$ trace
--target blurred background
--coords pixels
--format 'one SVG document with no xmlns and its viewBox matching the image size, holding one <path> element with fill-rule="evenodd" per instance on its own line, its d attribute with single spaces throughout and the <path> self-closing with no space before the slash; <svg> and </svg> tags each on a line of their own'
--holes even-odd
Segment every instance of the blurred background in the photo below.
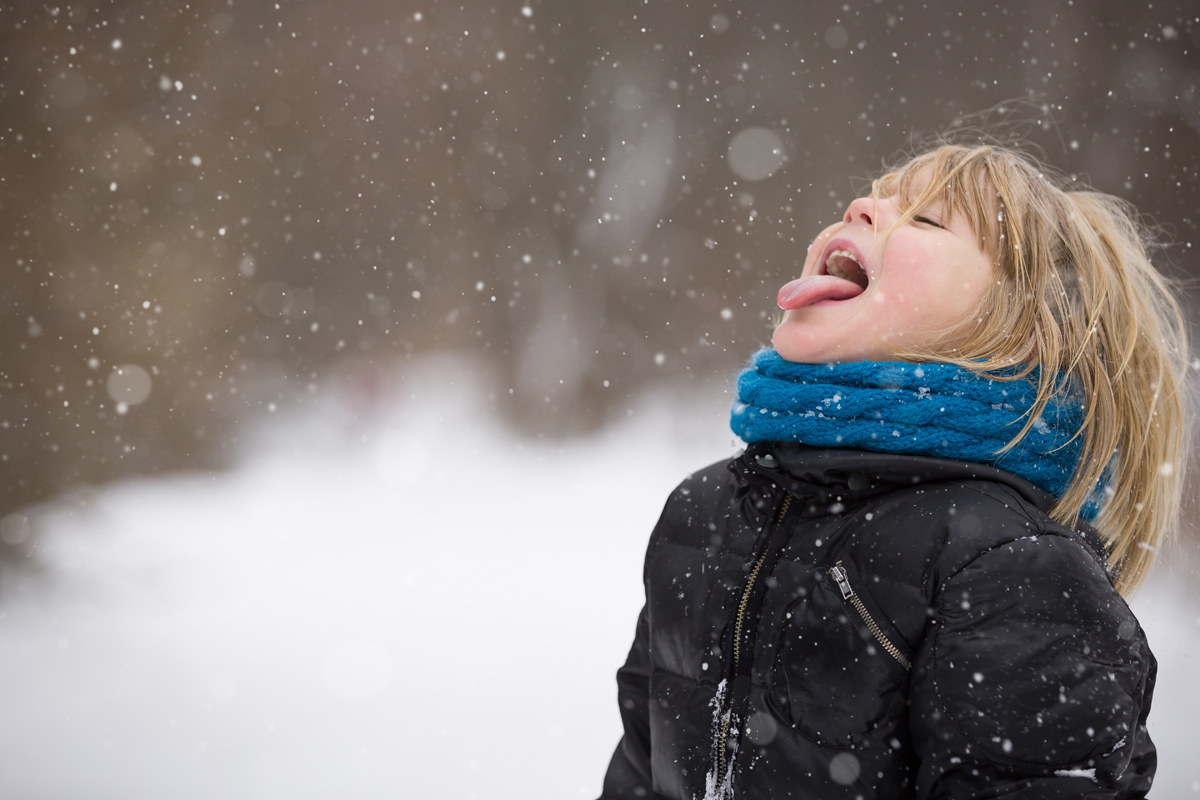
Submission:
<svg viewBox="0 0 1200 800">
<path fill-rule="evenodd" d="M 24 710 L 0 725 L 4 780 L 24 796 L 338 796 L 354 773 L 353 796 L 382 796 L 425 764 L 424 797 L 594 795 L 618 730 L 611 685 L 637 615 L 641 549 L 667 491 L 688 471 L 737 448 L 724 423 L 732 375 L 769 338 L 776 288 L 797 274 L 809 240 L 918 136 L 952 128 L 966 115 L 1002 105 L 1048 162 L 1074 178 L 1132 201 L 1171 242 L 1157 257 L 1195 323 L 1200 152 L 1200 16 L 1192 2 L 1081 4 L 1064 1 L 944 4 L 865 0 L 843 3 L 610 1 L 605 3 L 192 0 L 188 3 L 104 2 L 0 4 L 0 623 L 8 642 L 6 701 Z M 494 754 L 505 729 L 505 692 L 537 678 L 549 716 L 564 698 L 596 698 L 572 719 L 527 718 L 517 740 L 560 741 L 554 769 L 515 781 L 454 732 L 494 730 L 477 748 Z M 1162 623 L 1164 674 L 1187 675 L 1200 612 L 1179 587 L 1138 612 Z M 513 580 L 553 553 L 578 568 L 539 623 Z M 1155 584 L 1185 586 L 1198 502 L 1190 490 L 1184 539 Z M 1200 791 L 1194 748 L 1181 743 L 1170 793 Z M 453 539 L 463 583 L 421 583 Z M 309 690 L 280 676 L 310 673 L 324 711 L 282 722 Z M 483 724 L 447 698 L 466 685 L 496 704 Z M 477 660 L 444 695 L 427 691 L 429 675 Z M 423 729 L 449 731 L 439 745 L 412 732 L 414 692 Z M 154 750 L 159 766 L 148 771 L 134 754 Z M 1159 707 L 1194 708 L 1179 693 Z M 291 725 L 293 746 L 269 738 Z"/>
</svg>

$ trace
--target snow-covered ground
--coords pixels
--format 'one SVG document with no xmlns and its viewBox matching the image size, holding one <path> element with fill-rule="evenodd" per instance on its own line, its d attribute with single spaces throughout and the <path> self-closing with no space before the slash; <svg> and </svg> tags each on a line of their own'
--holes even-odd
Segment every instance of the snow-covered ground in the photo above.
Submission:
<svg viewBox="0 0 1200 800">
<path fill-rule="evenodd" d="M 37 512 L 48 531 L 37 546 L 43 572 L 7 589 L 0 610 L 0 796 L 29 799 L 180 798 L 593 798 L 619 733 L 614 676 L 628 646 L 639 606 L 642 549 L 668 492 L 687 472 L 734 451 L 723 417 L 728 398 L 718 384 L 687 401 L 661 396 L 640 401 L 625 421 L 591 438 L 553 444 L 532 443 L 505 430 L 485 410 L 482 388 L 460 364 L 433 363 L 365 421 L 349 419 L 343 402 L 275 423 L 231 472 L 125 482 L 92 494 L 62 498 Z M 1168 564 L 1135 604 L 1161 662 L 1153 726 L 1163 760 L 1156 797 L 1166 799 L 1200 793 L 1200 741 L 1192 733 L 1200 706 L 1200 692 L 1188 674 L 1200 655 L 1200 607 Z"/>
</svg>

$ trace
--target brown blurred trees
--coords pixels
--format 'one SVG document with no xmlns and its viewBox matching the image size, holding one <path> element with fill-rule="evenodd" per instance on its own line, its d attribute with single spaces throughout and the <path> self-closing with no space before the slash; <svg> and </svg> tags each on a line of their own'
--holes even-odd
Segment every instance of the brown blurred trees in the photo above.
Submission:
<svg viewBox="0 0 1200 800">
<path fill-rule="evenodd" d="M 811 236 L 840 213 L 856 185 L 918 132 L 942 129 L 960 114 L 1032 94 L 1045 108 L 1030 135 L 1056 166 L 1133 201 L 1175 235 L 1171 271 L 1196 275 L 1196 210 L 1200 205 L 1200 23 L 1189 4 L 1109 4 L 1098 17 L 1061 1 L 955 5 L 891 2 L 710 4 L 620 1 L 605 3 L 256 3 L 215 0 L 187 5 L 144 2 L 8 6 L 0 20 L 0 516 L 69 486 L 134 473 L 222 463 L 246 420 L 321 392 L 332 370 L 369 373 L 433 349 L 469 350 L 491 358 L 507 389 L 505 411 L 530 430 L 560 433 L 595 425 L 647 381 L 727 374 L 768 336 L 775 288 L 795 273 Z M 751 126 L 772 130 L 784 147 L 784 165 L 762 180 L 738 178 L 725 156 L 733 136 Z M 137 370 L 145 370 L 151 393 L 140 402 Z"/>
</svg>

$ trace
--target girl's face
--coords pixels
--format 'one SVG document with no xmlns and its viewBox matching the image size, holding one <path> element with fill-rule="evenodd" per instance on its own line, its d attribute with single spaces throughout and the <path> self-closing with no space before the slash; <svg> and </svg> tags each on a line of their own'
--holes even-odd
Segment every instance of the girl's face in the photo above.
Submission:
<svg viewBox="0 0 1200 800">
<path fill-rule="evenodd" d="M 935 202 L 913 221 L 895 230 L 885 242 L 882 236 L 901 215 L 896 194 L 876 201 L 869 197 L 858 198 L 849 205 L 842 221 L 823 230 L 810 245 L 801 277 L 781 287 L 777 304 L 788 312 L 772 337 L 775 348 L 785 360 L 804 363 L 892 360 L 888 345 L 905 350 L 919 349 L 952 324 L 962 321 L 978 307 L 992 278 L 992 258 L 981 249 L 977 237 L 966 218 Z M 923 182 L 920 178 L 913 181 L 911 196 L 919 195 Z"/>
</svg>

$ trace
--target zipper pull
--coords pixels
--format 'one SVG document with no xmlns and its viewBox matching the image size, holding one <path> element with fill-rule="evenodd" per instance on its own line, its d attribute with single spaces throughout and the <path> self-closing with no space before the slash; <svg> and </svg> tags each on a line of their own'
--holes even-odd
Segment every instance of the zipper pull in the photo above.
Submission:
<svg viewBox="0 0 1200 800">
<path fill-rule="evenodd" d="M 847 573 L 841 566 L 839 561 L 835 566 L 831 567 L 829 571 L 841 591 L 844 600 L 851 598 L 854 594 L 849 582 Z"/>
</svg>

